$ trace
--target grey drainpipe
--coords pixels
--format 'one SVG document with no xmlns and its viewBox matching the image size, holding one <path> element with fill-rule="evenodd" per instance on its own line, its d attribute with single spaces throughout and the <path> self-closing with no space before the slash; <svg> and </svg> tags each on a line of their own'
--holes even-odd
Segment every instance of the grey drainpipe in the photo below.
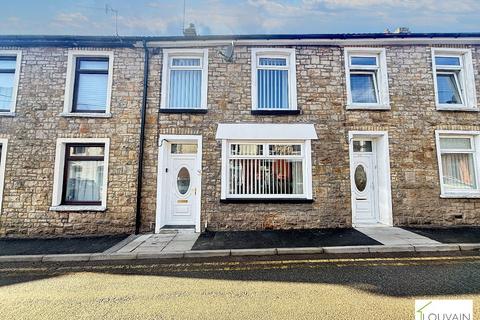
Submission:
<svg viewBox="0 0 480 320">
<path fill-rule="evenodd" d="M 143 40 L 144 56 L 144 67 L 143 88 L 143 92 L 141 112 L 141 124 L 139 140 L 138 166 L 137 179 L 136 211 L 135 222 L 135 234 L 139 234 L 140 230 L 141 222 L 141 203 L 142 195 L 143 169 L 144 148 L 145 130 L 146 108 L 147 104 L 148 82 L 149 56 L 149 51 L 146 44 L 146 40 Z"/>
</svg>

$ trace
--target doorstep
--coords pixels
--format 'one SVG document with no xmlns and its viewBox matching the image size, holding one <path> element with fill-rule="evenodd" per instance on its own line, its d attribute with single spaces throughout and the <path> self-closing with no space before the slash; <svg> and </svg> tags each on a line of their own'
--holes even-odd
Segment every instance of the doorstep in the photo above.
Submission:
<svg viewBox="0 0 480 320">
<path fill-rule="evenodd" d="M 280 248 L 273 248 L 218 250 L 189 250 L 173 252 L 161 252 L 141 253 L 133 251 L 128 253 L 86 254 L 74 254 L 48 255 L 0 256 L 0 263 L 42 262 L 43 263 L 105 261 L 113 262 L 118 261 L 179 259 L 227 257 L 232 256 L 236 257 L 249 256 L 272 256 L 313 254 L 320 255 L 328 254 L 332 255 L 351 254 L 386 253 L 415 252 L 422 253 L 431 252 L 480 251 L 480 243 L 468 243 L 466 244 L 445 244 L 423 245 L 401 246 L 374 245 L 370 246 L 316 247 Z"/>
</svg>

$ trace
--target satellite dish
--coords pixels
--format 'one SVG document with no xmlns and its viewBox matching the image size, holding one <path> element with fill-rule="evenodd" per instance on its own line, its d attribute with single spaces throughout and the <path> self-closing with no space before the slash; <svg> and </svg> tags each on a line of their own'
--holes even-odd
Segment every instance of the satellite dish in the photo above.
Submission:
<svg viewBox="0 0 480 320">
<path fill-rule="evenodd" d="M 234 54 L 234 43 L 232 40 L 232 43 L 223 51 L 225 52 L 219 51 L 219 54 L 223 57 L 226 62 L 233 62 Z"/>
</svg>

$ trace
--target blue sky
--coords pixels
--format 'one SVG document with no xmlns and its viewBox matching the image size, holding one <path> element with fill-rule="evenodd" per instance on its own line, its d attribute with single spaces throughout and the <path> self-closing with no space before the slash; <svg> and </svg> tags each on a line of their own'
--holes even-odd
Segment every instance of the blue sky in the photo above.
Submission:
<svg viewBox="0 0 480 320">
<path fill-rule="evenodd" d="M 382 32 L 385 28 L 394 29 L 399 26 L 407 26 L 414 32 L 469 32 L 480 31 L 480 0 L 235 0 L 187 0 L 186 15 L 186 23 L 194 22 L 200 34 L 313 33 Z M 87 35 L 113 35 L 115 31 L 113 15 L 104 13 L 106 3 L 118 11 L 118 29 L 120 35 L 181 35 L 183 14 L 183 0 L 57 0 L 21 0 L 9 1 L 3 0 L 0 13 L 0 34 L 64 34 Z"/>
</svg>

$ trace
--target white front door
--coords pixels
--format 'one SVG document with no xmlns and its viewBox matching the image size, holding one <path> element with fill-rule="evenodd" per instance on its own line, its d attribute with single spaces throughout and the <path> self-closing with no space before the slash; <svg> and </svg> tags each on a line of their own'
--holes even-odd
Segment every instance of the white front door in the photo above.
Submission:
<svg viewBox="0 0 480 320">
<path fill-rule="evenodd" d="M 199 171 L 196 167 L 197 163 L 197 145 L 190 143 L 171 143 L 169 148 L 167 165 L 166 170 L 166 187 L 163 191 L 168 193 L 165 196 L 166 200 L 165 225 L 178 226 L 195 226 L 195 215 L 197 207 L 197 199 L 196 194 L 198 190 L 198 180 Z"/>
<path fill-rule="evenodd" d="M 375 149 L 375 144 L 373 140 L 369 139 L 355 139 L 353 142 L 353 153 L 351 178 L 353 202 L 353 222 L 355 225 L 370 224 L 374 224 L 378 223 L 378 215 L 377 192 L 378 188 L 377 183 L 378 178 Z"/>
</svg>

